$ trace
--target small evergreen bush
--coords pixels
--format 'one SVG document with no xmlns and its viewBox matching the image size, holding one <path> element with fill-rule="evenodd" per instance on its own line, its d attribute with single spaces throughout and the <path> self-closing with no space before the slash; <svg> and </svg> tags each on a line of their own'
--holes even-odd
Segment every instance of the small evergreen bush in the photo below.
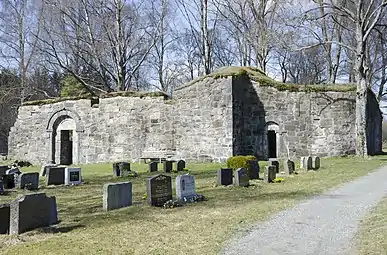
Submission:
<svg viewBox="0 0 387 255">
<path fill-rule="evenodd" d="M 257 160 L 255 156 L 249 155 L 245 156 L 237 156 L 229 157 L 226 162 L 228 168 L 232 168 L 234 170 L 240 168 L 244 168 L 248 169 L 248 161 L 251 160 Z"/>
</svg>

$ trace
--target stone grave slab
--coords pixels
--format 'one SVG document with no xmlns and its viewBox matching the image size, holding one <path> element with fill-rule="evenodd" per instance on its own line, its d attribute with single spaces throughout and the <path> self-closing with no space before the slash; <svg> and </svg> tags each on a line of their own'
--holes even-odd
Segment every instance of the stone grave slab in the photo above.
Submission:
<svg viewBox="0 0 387 255">
<path fill-rule="evenodd" d="M 293 174 L 293 173 L 295 170 L 295 164 L 293 160 L 292 162 L 289 158 L 288 160 L 285 160 L 284 163 L 284 170 L 285 174 L 289 175 Z"/>
<path fill-rule="evenodd" d="M 221 169 L 217 171 L 217 184 L 220 185 L 225 185 L 223 186 L 231 185 L 233 182 L 233 177 L 232 168 L 221 168 Z"/>
<path fill-rule="evenodd" d="M 245 187 L 249 186 L 249 174 L 247 169 L 243 168 L 238 168 L 235 172 L 235 185 L 238 186 Z"/>
<path fill-rule="evenodd" d="M 118 164 L 119 163 L 114 163 L 112 164 L 113 166 L 113 176 L 115 177 L 119 177 L 120 175 L 120 170 Z"/>
<path fill-rule="evenodd" d="M 163 206 L 165 202 L 166 202 L 172 199 L 172 183 L 171 178 L 172 177 L 161 174 L 159 174 L 152 177 L 148 178 L 146 182 L 147 196 L 147 201 L 149 205 L 154 206 Z"/>
<path fill-rule="evenodd" d="M 195 183 L 194 176 L 193 176 L 189 174 L 184 174 L 186 175 L 180 175 L 176 177 L 176 195 L 177 199 L 182 201 L 186 201 L 195 196 L 196 196 L 195 187 Z"/>
<path fill-rule="evenodd" d="M 317 170 L 320 168 L 320 158 L 321 157 L 315 156 L 313 157 L 312 158 L 312 169 Z"/>
<path fill-rule="evenodd" d="M 300 160 L 300 169 L 306 169 L 306 157 L 301 157 Z"/>
<path fill-rule="evenodd" d="M 15 186 L 15 176 L 12 174 L 8 175 L 4 175 L 3 178 L 3 184 L 5 189 L 11 189 L 15 188 L 16 184 Z"/>
<path fill-rule="evenodd" d="M 10 215 L 10 205 L 8 204 L 1 204 L 0 207 L 0 234 L 7 234 L 9 233 Z"/>
<path fill-rule="evenodd" d="M 308 160 L 306 162 L 307 170 L 312 170 L 313 169 L 312 164 L 312 157 L 310 156 L 308 156 L 306 160 Z"/>
<path fill-rule="evenodd" d="M 53 164 L 47 163 L 49 164 L 44 164 L 41 166 L 40 175 L 40 176 L 44 177 L 42 176 L 46 176 L 47 170 L 48 168 L 60 166 L 57 164 Z"/>
<path fill-rule="evenodd" d="M 276 168 L 276 173 L 279 173 L 279 161 L 275 159 L 269 159 L 269 165 L 275 166 Z"/>
<path fill-rule="evenodd" d="M 267 165 L 269 166 L 265 166 L 264 173 L 264 182 L 269 183 L 273 182 L 273 181 L 276 177 L 276 167 L 272 165 Z"/>
<path fill-rule="evenodd" d="M 51 167 L 46 170 L 46 186 L 53 185 L 61 185 L 65 184 L 65 168 L 67 167 Z"/>
<path fill-rule="evenodd" d="M 106 211 L 112 210 L 124 207 L 127 207 L 132 205 L 132 183 L 130 182 L 120 182 L 116 183 L 110 183 L 104 184 L 103 189 L 103 209 Z"/>
<path fill-rule="evenodd" d="M 123 177 L 127 177 L 130 174 L 131 170 L 130 163 L 128 162 L 118 162 L 118 166 L 120 174 L 119 176 Z"/>
<path fill-rule="evenodd" d="M 66 167 L 65 170 L 65 185 L 78 185 L 82 183 L 81 170 L 81 168 L 72 168 Z"/>
<path fill-rule="evenodd" d="M 169 160 L 165 161 L 164 160 L 163 167 L 163 171 L 167 173 L 170 173 L 172 170 L 173 166 L 173 162 L 171 161 L 167 161 Z"/>
<path fill-rule="evenodd" d="M 37 172 L 35 173 L 23 173 L 18 176 L 18 184 L 17 184 L 19 189 L 37 190 L 39 185 L 39 173 Z"/>
<path fill-rule="evenodd" d="M 7 170 L 11 168 L 7 165 L 0 165 L 0 177 L 5 175 Z"/>
<path fill-rule="evenodd" d="M 47 197 L 45 193 L 37 193 L 33 194 L 29 194 L 18 198 L 10 203 L 10 227 L 9 234 L 20 234 L 30 230 L 51 225 L 55 221 L 54 216 L 55 215 L 53 211 L 54 207 L 53 204 L 57 200 Z"/>
<path fill-rule="evenodd" d="M 259 179 L 259 164 L 257 160 L 248 160 L 248 165 L 249 179 Z"/>
<path fill-rule="evenodd" d="M 2 180 L 0 180 L 0 195 L 3 195 L 4 193 L 4 185 Z"/>
<path fill-rule="evenodd" d="M 150 162 L 148 165 L 149 168 L 148 169 L 149 172 L 157 172 L 158 170 L 158 162 Z"/>
<path fill-rule="evenodd" d="M 186 166 L 186 162 L 183 160 L 178 160 L 176 164 L 177 171 L 183 171 Z"/>
</svg>

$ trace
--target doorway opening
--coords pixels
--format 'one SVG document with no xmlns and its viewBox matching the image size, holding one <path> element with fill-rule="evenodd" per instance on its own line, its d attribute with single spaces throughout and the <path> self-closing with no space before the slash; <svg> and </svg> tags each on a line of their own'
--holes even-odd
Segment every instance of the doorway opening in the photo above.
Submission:
<svg viewBox="0 0 387 255">
<path fill-rule="evenodd" d="M 63 165 L 69 165 L 73 164 L 73 130 L 60 130 L 60 164 Z"/>
<path fill-rule="evenodd" d="M 276 132 L 273 130 L 268 130 L 267 132 L 268 150 L 268 157 L 271 158 L 277 158 L 277 149 Z"/>
</svg>

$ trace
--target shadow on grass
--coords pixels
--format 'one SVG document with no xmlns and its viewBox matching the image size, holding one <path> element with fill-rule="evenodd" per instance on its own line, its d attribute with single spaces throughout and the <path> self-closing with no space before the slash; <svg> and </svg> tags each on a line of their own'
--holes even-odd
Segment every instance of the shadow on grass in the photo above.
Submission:
<svg viewBox="0 0 387 255">
<path fill-rule="evenodd" d="M 85 225 L 81 224 L 76 224 L 78 225 L 66 226 L 60 227 L 56 226 L 52 226 L 43 228 L 40 229 L 39 232 L 46 233 L 54 233 L 52 234 L 61 233 L 66 233 L 71 232 L 71 231 L 79 228 L 83 228 L 86 227 Z"/>
</svg>

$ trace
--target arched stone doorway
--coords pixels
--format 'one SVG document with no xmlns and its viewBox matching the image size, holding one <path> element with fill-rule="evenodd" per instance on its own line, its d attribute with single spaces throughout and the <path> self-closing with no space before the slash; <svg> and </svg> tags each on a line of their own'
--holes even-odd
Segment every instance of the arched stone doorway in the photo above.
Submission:
<svg viewBox="0 0 387 255">
<path fill-rule="evenodd" d="M 52 114 L 48 121 L 47 128 L 48 136 L 50 141 L 49 144 L 49 156 L 48 161 L 52 163 L 58 163 L 63 165 L 67 165 L 76 164 L 80 163 L 80 137 L 83 130 L 80 121 L 80 117 L 74 111 L 63 109 Z"/>
<path fill-rule="evenodd" d="M 266 136 L 267 154 L 267 158 L 277 158 L 279 155 L 279 146 L 280 142 L 279 131 L 279 125 L 276 123 L 271 121 L 266 123 Z"/>
</svg>

